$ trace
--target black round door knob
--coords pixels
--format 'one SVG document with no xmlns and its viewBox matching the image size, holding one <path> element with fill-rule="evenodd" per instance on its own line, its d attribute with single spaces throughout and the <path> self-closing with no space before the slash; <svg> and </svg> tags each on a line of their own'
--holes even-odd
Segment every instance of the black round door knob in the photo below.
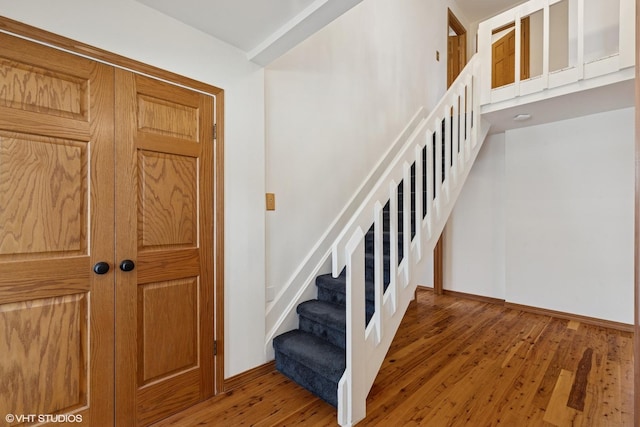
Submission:
<svg viewBox="0 0 640 427">
<path fill-rule="evenodd" d="M 107 273 L 109 271 L 110 267 L 108 263 L 106 262 L 99 262 L 94 265 L 93 270 L 96 274 L 102 275 Z"/>
<path fill-rule="evenodd" d="M 120 263 L 120 266 L 119 266 L 122 271 L 127 272 L 131 271 L 135 268 L 135 264 L 132 260 L 126 259 Z"/>
</svg>

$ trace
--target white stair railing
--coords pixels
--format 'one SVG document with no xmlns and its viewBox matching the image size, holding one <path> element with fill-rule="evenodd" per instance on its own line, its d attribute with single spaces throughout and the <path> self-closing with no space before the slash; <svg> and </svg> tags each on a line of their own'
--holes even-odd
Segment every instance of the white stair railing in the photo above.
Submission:
<svg viewBox="0 0 640 427">
<path fill-rule="evenodd" d="M 480 63 L 476 55 L 467 65 L 430 115 L 421 122 L 336 240 L 332 250 L 332 274 L 336 278 L 346 266 L 347 338 L 347 358 L 346 369 L 338 387 L 338 420 L 341 426 L 351 426 L 366 416 L 366 398 L 408 306 L 414 295 L 418 282 L 426 279 L 413 274 L 425 256 L 431 255 L 488 130 L 482 127 L 479 118 Z M 374 272 L 375 313 L 369 323 L 365 326 L 365 251 L 364 246 L 365 232 L 374 224 Z M 390 277 L 387 289 L 383 291 L 383 207 L 389 203 L 389 227 Z M 399 225 L 398 187 L 402 185 L 402 234 Z M 402 242 L 402 259 L 400 260 L 398 245 L 400 238 Z M 414 228 L 410 217 L 414 205 Z M 411 178 L 412 169 L 415 176 L 414 185 Z"/>
<path fill-rule="evenodd" d="M 531 0 L 480 23 L 478 29 L 478 54 L 483 65 L 483 75 L 481 85 L 482 98 L 480 104 L 493 104 L 514 99 L 520 96 L 538 93 L 570 84 L 611 74 L 635 65 L 635 0 Z M 496 37 L 495 32 L 503 28 L 515 29 L 514 78 L 513 83 L 492 89 L 492 46 Z M 530 33 L 529 46 L 531 62 L 529 66 L 533 75 L 521 80 L 522 56 L 522 18 L 530 17 Z"/>
</svg>

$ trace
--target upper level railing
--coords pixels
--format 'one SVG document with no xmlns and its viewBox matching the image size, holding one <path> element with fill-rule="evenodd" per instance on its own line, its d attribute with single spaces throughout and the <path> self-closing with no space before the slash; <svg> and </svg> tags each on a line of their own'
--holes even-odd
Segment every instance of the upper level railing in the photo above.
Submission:
<svg viewBox="0 0 640 427">
<path fill-rule="evenodd" d="M 418 284 L 425 279 L 416 275 L 416 269 L 425 256 L 430 256 L 441 233 L 488 130 L 481 127 L 478 114 L 480 64 L 476 55 L 467 65 L 429 116 L 421 122 L 335 241 L 332 252 L 333 275 L 337 277 L 345 267 L 347 276 L 346 297 L 347 322 L 346 327 L 346 369 L 338 387 L 338 420 L 342 426 L 352 425 L 366 416 L 366 398 Z M 365 326 L 365 232 L 373 227 L 375 312 L 369 323 Z M 389 281 L 385 291 L 384 266 L 385 261 L 389 269 Z M 384 224 L 383 212 L 388 205 L 388 226 Z"/>
<path fill-rule="evenodd" d="M 609 74 L 634 66 L 635 62 L 635 0 L 530 0 L 530 1 L 482 22 L 478 29 L 478 52 L 483 68 L 481 105 L 508 100 Z"/>
</svg>

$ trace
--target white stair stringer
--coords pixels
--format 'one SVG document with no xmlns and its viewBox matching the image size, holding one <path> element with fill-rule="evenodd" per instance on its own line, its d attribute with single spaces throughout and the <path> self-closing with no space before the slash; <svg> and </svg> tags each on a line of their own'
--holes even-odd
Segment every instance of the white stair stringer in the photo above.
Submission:
<svg viewBox="0 0 640 427">
<path fill-rule="evenodd" d="M 415 274 L 416 267 L 433 251 L 489 129 L 489 125 L 480 119 L 480 63 L 476 54 L 467 65 L 428 117 L 421 122 L 343 230 L 332 248 L 332 274 L 336 278 L 346 266 L 347 277 L 346 296 L 347 324 L 346 369 L 338 385 L 338 423 L 343 426 L 352 426 L 366 416 L 366 399 L 418 284 L 429 279 Z M 372 223 L 374 227 L 375 313 L 366 328 L 364 322 L 365 316 L 364 237 Z M 383 207 L 388 201 L 390 206 L 390 283 L 383 293 Z M 398 222 L 397 189 L 401 182 L 403 186 L 403 259 L 398 263 Z M 415 206 L 415 235 L 411 236 L 411 198 Z M 415 168 L 415 191 L 412 197 L 411 179 L 411 166 Z M 423 199 L 426 194 L 426 216 L 423 208 Z M 426 168 L 422 167 L 426 157 Z"/>
</svg>

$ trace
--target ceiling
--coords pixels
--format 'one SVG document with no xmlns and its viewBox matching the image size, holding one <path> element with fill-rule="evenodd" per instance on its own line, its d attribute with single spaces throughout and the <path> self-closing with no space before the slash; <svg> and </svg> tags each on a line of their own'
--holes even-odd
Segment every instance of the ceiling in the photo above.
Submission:
<svg viewBox="0 0 640 427">
<path fill-rule="evenodd" d="M 513 129 L 547 123 L 619 109 L 633 107 L 635 103 L 634 81 L 632 73 L 630 78 L 611 84 L 586 88 L 590 83 L 582 81 L 584 89 L 559 96 L 555 96 L 564 88 L 549 89 L 541 93 L 523 96 L 506 102 L 506 104 L 516 104 L 510 107 L 503 108 L 499 103 L 486 106 L 482 108 L 482 117 L 491 123 L 490 133 L 498 133 Z M 521 114 L 527 115 L 531 118 L 524 121 L 514 121 L 514 117 Z M 536 97 L 541 99 L 535 101 Z"/>
<path fill-rule="evenodd" d="M 454 0 L 458 5 L 466 18 L 471 22 L 475 22 L 484 20 L 497 14 L 500 12 L 507 10 L 519 4 L 526 2 L 526 0 Z"/>
<path fill-rule="evenodd" d="M 226 42 L 244 51 L 249 52 L 304 10 L 312 4 L 314 0 L 183 0 L 177 2 L 173 0 L 138 0 L 138 1 Z"/>
<path fill-rule="evenodd" d="M 267 64 L 323 27 L 363 0 L 189 0 L 137 0 L 137 1 L 232 45 L 245 52 L 250 60 L 262 65 Z"/>
<path fill-rule="evenodd" d="M 266 65 L 282 54 L 308 37 L 363 0 L 182 0 L 178 2 L 174 0 L 137 0 L 137 1 L 232 45 L 245 52 L 250 60 L 262 65 Z M 471 23 L 494 15 L 515 5 L 523 2 L 523 0 L 455 0 L 464 15 Z"/>
</svg>

